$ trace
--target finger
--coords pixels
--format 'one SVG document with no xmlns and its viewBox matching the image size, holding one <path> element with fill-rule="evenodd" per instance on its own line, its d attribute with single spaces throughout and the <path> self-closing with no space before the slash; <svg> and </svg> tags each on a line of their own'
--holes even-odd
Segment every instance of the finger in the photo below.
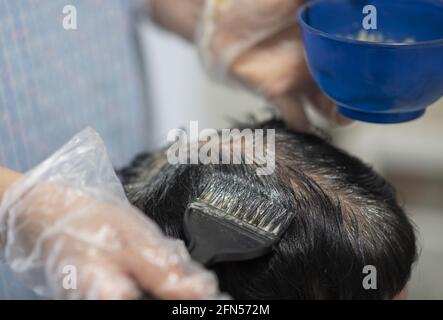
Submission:
<svg viewBox="0 0 443 320">
<path fill-rule="evenodd" d="M 139 248 L 128 259 L 128 265 L 129 271 L 144 290 L 157 297 L 163 299 L 209 299 L 216 298 L 218 294 L 218 284 L 214 275 L 193 262 L 192 262 L 186 249 L 181 241 L 165 239 L 160 246 L 153 248 L 151 243 L 147 244 L 144 248 Z"/>
<path fill-rule="evenodd" d="M 273 102 L 279 111 L 284 121 L 289 128 L 296 131 L 304 132 L 309 133 L 313 131 L 303 105 L 302 99 L 294 95 L 286 95 L 284 96 L 273 98 Z"/>
</svg>

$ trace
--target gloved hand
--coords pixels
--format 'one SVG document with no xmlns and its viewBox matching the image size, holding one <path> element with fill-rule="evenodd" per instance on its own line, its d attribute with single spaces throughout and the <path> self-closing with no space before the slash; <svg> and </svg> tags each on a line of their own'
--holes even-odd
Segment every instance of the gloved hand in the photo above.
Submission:
<svg viewBox="0 0 443 320">
<path fill-rule="evenodd" d="M 89 128 L 78 135 L 60 150 L 9 188 L 2 200 L 0 207 L 0 251 L 12 270 L 39 294 L 46 297 L 76 299 L 135 299 L 144 291 L 158 298 L 173 299 L 198 299 L 219 297 L 216 277 L 192 261 L 182 242 L 166 238 L 154 222 L 145 217 L 127 202 L 123 189 L 108 159 L 104 145 L 98 135 Z"/>
<path fill-rule="evenodd" d="M 303 49 L 296 20 L 297 10 L 306 0 L 206 0 L 204 12 L 200 26 L 197 39 L 205 65 L 212 75 L 220 79 L 226 78 L 239 80 L 242 84 L 265 97 L 279 109 L 284 119 L 291 128 L 304 131 L 310 131 L 311 127 L 306 114 L 306 108 L 309 103 L 333 124 L 346 124 L 350 122 L 340 115 L 332 102 L 324 96 L 311 77 L 304 59 Z"/>
</svg>

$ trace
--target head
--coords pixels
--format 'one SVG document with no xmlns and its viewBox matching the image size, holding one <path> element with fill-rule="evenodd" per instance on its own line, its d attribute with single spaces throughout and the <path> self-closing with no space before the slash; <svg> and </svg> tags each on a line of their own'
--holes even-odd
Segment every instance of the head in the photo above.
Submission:
<svg viewBox="0 0 443 320">
<path fill-rule="evenodd" d="M 318 137 L 287 131 L 280 122 L 271 121 L 258 127 L 276 129 L 275 140 L 275 170 L 272 175 L 258 176 L 254 164 L 222 165 L 170 165 L 167 161 L 165 151 L 139 157 L 127 168 L 120 172 L 130 201 L 155 221 L 168 236 L 184 239 L 182 224 L 185 209 L 208 185 L 221 192 L 232 189 L 232 180 L 238 185 L 237 201 L 254 202 L 253 195 L 260 195 L 282 205 L 294 214 L 294 218 L 278 244 L 271 254 L 250 261 L 222 263 L 211 267 L 219 279 L 221 289 L 238 299 L 392 299 L 403 290 L 410 276 L 412 265 L 416 257 L 416 241 L 413 227 L 398 202 L 393 188 L 380 176 L 359 160 L 334 147 Z M 366 290 L 363 285 L 367 266 L 374 266 L 376 271 L 377 288 Z"/>
</svg>

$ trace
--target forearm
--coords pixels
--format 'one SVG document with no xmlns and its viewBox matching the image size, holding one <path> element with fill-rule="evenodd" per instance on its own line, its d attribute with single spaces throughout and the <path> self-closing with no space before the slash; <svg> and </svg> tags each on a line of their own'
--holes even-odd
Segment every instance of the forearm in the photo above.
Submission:
<svg viewBox="0 0 443 320">
<path fill-rule="evenodd" d="M 204 0 L 151 0 L 150 10 L 152 19 L 158 24 L 166 29 L 175 33 L 190 41 L 194 41 L 194 36 L 198 21 L 199 16 L 203 7 Z"/>
</svg>

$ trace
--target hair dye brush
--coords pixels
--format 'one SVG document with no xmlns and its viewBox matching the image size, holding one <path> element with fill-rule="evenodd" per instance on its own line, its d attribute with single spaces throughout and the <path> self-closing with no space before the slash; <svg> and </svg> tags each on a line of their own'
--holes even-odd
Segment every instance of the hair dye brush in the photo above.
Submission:
<svg viewBox="0 0 443 320">
<path fill-rule="evenodd" d="M 188 205 L 184 218 L 184 229 L 188 244 L 188 249 L 193 259 L 207 266 L 221 262 L 250 260 L 269 254 L 280 239 L 292 220 L 293 214 L 280 205 L 253 191 L 248 190 L 248 197 L 239 198 L 239 194 L 244 194 L 246 186 L 238 181 L 233 181 L 229 184 L 208 184 L 200 195 L 193 202 Z"/>
</svg>

